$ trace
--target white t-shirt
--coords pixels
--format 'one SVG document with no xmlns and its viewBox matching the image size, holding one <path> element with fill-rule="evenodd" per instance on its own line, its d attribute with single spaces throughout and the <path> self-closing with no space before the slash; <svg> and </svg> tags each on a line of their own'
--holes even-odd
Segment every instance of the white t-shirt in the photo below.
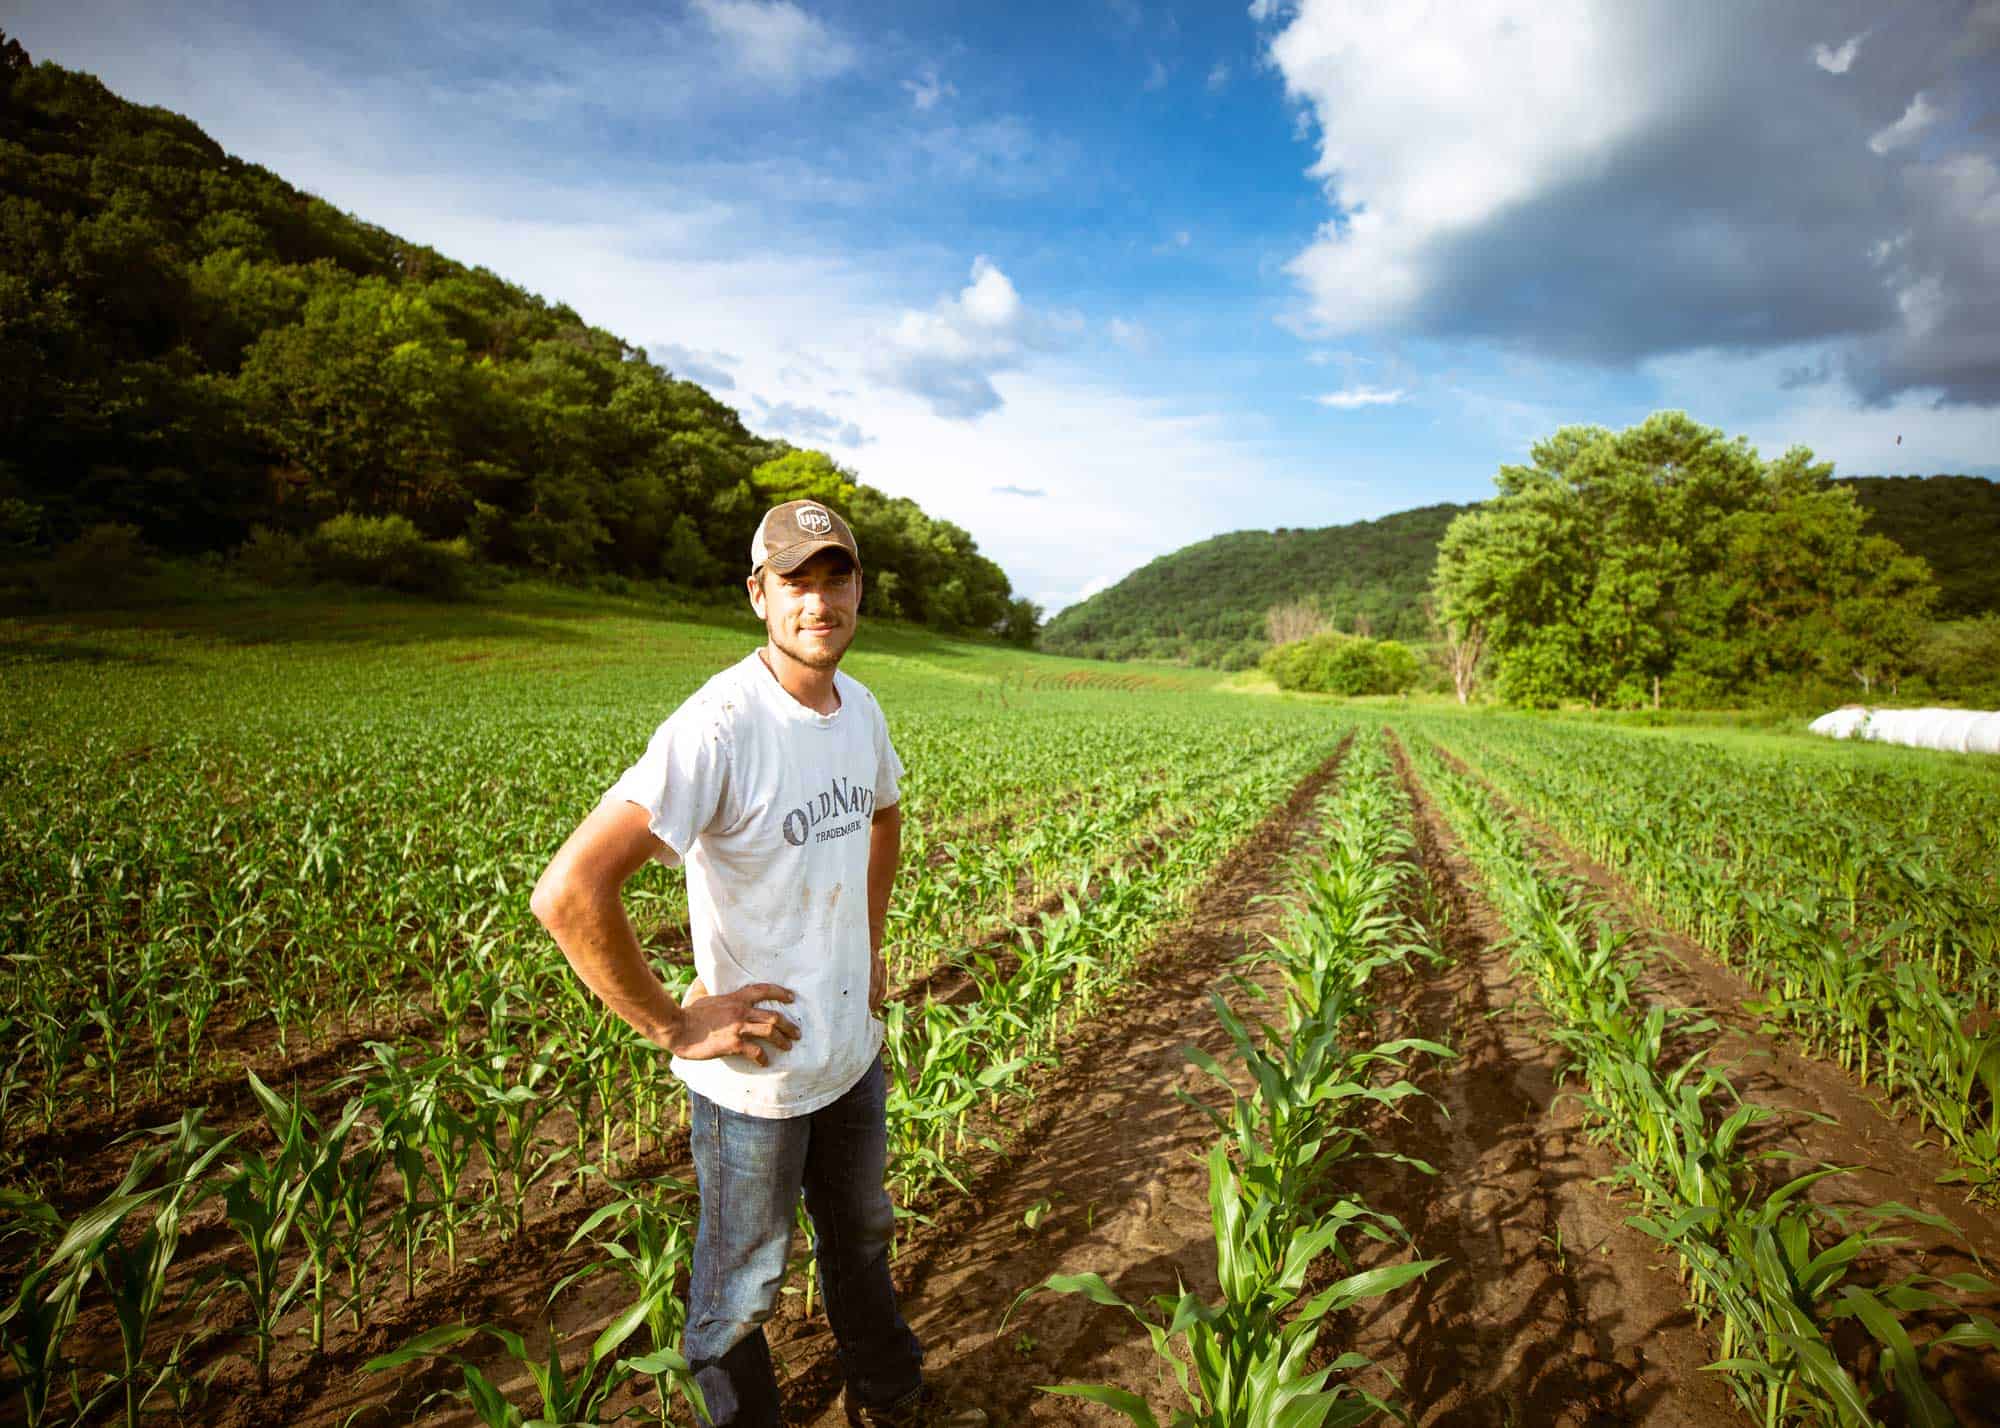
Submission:
<svg viewBox="0 0 2000 1428">
<path fill-rule="evenodd" d="M 902 768 L 877 701 L 862 684 L 836 671 L 839 709 L 823 716 L 793 699 L 755 652 L 708 681 L 656 730 L 645 753 L 603 796 L 645 808 L 651 831 L 668 848 L 661 861 L 685 864 L 695 967 L 706 989 L 719 995 L 759 981 L 786 986 L 797 1000 L 775 1005 L 799 1027 L 801 1037 L 788 1051 L 770 1050 L 765 1067 L 739 1055 L 693 1062 L 674 1057 L 671 1068 L 690 1088 L 727 1109 L 768 1119 L 802 1116 L 833 1102 L 861 1077 L 879 1052 L 884 1028 L 869 1010 L 870 948 L 866 881 L 872 814 L 897 802 Z"/>
</svg>

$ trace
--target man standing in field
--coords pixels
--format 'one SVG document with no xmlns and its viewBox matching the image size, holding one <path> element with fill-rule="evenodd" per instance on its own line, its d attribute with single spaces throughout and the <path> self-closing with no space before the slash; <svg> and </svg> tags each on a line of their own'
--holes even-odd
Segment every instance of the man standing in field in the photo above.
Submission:
<svg viewBox="0 0 2000 1428">
<path fill-rule="evenodd" d="M 752 539 L 748 598 L 767 628 L 766 644 L 714 678 L 676 710 L 555 856 L 537 884 L 531 905 L 580 977 L 625 1023 L 673 1054 L 672 1069 L 689 1087 L 692 1144 L 701 1203 L 684 1345 L 714 1424 L 762 1428 L 782 1420 L 764 1328 L 782 1286 L 800 1193 L 811 1216 L 816 1263 L 846 1382 L 846 1418 L 853 1425 L 980 1425 L 985 1413 L 947 1406 L 921 1378 L 921 1347 L 899 1313 L 887 1268 L 894 1218 L 884 1183 L 887 1150 L 880 1008 L 886 985 L 881 940 L 901 846 L 900 763 L 873 695 L 836 667 L 854 636 L 863 581 L 858 548 L 846 522 L 816 501 L 791 501 L 767 512 Z M 647 965 L 620 898 L 623 884 L 650 858 L 685 866 L 697 981 L 679 1007 Z"/>
</svg>

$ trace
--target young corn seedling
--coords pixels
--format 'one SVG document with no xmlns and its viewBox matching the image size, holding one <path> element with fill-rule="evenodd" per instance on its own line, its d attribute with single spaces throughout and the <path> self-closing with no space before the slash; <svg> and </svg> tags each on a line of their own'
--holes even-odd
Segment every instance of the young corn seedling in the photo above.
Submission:
<svg viewBox="0 0 2000 1428">
<path fill-rule="evenodd" d="M 384 1371 L 423 1358 L 446 1357 L 460 1366 L 465 1387 L 461 1393 L 485 1428 L 527 1428 L 531 1425 L 594 1425 L 602 1423 L 606 1401 L 635 1374 L 671 1376 L 684 1396 L 705 1416 L 706 1409 L 687 1362 L 671 1348 L 636 1357 L 613 1357 L 620 1346 L 647 1321 L 649 1306 L 643 1299 L 622 1310 L 593 1341 L 582 1364 L 573 1376 L 561 1364 L 559 1339 L 552 1333 L 546 1357 L 530 1354 L 521 1335 L 492 1325 L 451 1325 L 428 1331 L 397 1351 L 369 1360 L 363 1367 L 370 1372 Z M 540 1412 L 531 1418 L 509 1400 L 475 1364 L 450 1350 L 475 1335 L 484 1335 L 498 1342 L 512 1361 L 528 1375 L 538 1392 Z"/>
<path fill-rule="evenodd" d="M 76 1370 L 65 1363 L 63 1345 L 78 1316 L 84 1279 L 53 1257 L 44 1258 L 24 1275 L 13 1300 L 0 1313 L 0 1340 L 16 1370 L 27 1428 L 40 1428 L 47 1419 L 49 1400 L 59 1384 L 67 1382 L 73 1410 L 80 1417 L 83 1400 Z M 63 1239 L 65 1229 L 55 1209 L 36 1196 L 0 1187 L 0 1208 L 7 1212 L 5 1236 L 31 1230 L 44 1242 Z"/>
<path fill-rule="evenodd" d="M 248 1152 L 223 1191 L 226 1218 L 249 1250 L 250 1268 L 230 1268 L 223 1279 L 245 1298 L 259 1391 L 268 1392 L 270 1352 L 276 1341 L 276 1327 L 314 1271 L 311 1259 L 302 1262 L 288 1282 L 283 1277 L 284 1257 L 301 1209 L 311 1191 L 315 1149 L 307 1142 L 308 1122 L 301 1108 L 278 1097 L 252 1073 L 248 1077 L 277 1143 L 271 1156 Z"/>
<path fill-rule="evenodd" d="M 208 1168 L 236 1136 L 218 1137 L 201 1127 L 202 1110 L 187 1111 L 180 1122 L 142 1133 L 166 1140 L 166 1144 L 141 1148 L 115 1191 L 98 1205 L 78 1215 L 50 1256 L 49 1265 L 63 1268 L 79 1290 L 93 1278 L 102 1286 L 117 1325 L 122 1359 L 120 1371 L 79 1412 L 85 1418 L 106 1398 L 121 1394 L 126 1428 L 137 1428 L 144 1403 L 174 1368 L 153 1366 L 146 1357 L 148 1334 L 165 1298 L 168 1272 L 179 1246 L 185 1213 L 206 1193 Z M 123 1232 L 129 1219 L 149 1211 L 151 1220 L 129 1243 Z M 161 1171 L 160 1183 L 142 1189 Z"/>
<path fill-rule="evenodd" d="M 1170 1428 L 1313 1428 L 1357 1424 L 1389 1409 L 1389 1404 L 1346 1382 L 1327 1386 L 1334 1375 L 1368 1366 L 1367 1357 L 1350 1351 L 1318 1371 L 1305 1371 L 1323 1318 L 1389 1292 L 1429 1272 L 1440 1260 L 1412 1260 L 1346 1276 L 1301 1302 L 1307 1272 L 1320 1255 L 1337 1249 L 1340 1236 L 1352 1221 L 1336 1216 L 1298 1228 L 1282 1239 L 1269 1233 L 1268 1221 L 1279 1209 L 1268 1197 L 1245 1202 L 1221 1142 L 1210 1151 L 1210 1197 L 1222 1298 L 1206 1304 L 1189 1292 L 1155 1296 L 1152 1316 L 1121 1298 L 1097 1273 L 1054 1276 L 1016 1301 L 1042 1291 L 1083 1295 L 1096 1303 L 1125 1310 L 1146 1330 L 1154 1352 L 1168 1366 L 1188 1403 L 1170 1416 Z M 1047 1386 L 1043 1391 L 1080 1398 L 1113 1409 L 1141 1428 L 1161 1428 L 1143 1396 L 1112 1385 Z"/>
<path fill-rule="evenodd" d="M 692 1265 L 694 1227 L 688 1202 L 694 1186 L 664 1176 L 648 1184 L 620 1187 L 626 1193 L 593 1213 L 572 1235 L 566 1250 L 588 1239 L 610 1260 L 594 1263 L 560 1281 L 549 1295 L 550 1302 L 570 1286 L 610 1268 L 622 1274 L 646 1307 L 645 1320 L 653 1349 L 647 1359 L 664 1365 L 654 1373 L 660 1423 L 666 1425 L 673 1396 L 680 1395 L 697 1415 L 705 1411 L 690 1374 L 673 1370 L 685 1327 L 686 1307 L 676 1288 Z M 608 1224 L 618 1232 L 608 1238 L 599 1235 Z"/>
</svg>

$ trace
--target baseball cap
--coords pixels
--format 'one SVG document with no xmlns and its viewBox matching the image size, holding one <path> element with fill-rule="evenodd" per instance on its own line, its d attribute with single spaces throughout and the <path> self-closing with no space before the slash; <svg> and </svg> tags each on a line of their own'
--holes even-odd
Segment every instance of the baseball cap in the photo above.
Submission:
<svg viewBox="0 0 2000 1428">
<path fill-rule="evenodd" d="M 767 564 L 781 573 L 793 570 L 818 551 L 830 548 L 842 548 L 853 558 L 857 571 L 861 566 L 856 540 L 844 519 L 827 507 L 813 500 L 797 500 L 778 505 L 767 512 L 758 525 L 751 547 L 751 572 Z"/>
</svg>

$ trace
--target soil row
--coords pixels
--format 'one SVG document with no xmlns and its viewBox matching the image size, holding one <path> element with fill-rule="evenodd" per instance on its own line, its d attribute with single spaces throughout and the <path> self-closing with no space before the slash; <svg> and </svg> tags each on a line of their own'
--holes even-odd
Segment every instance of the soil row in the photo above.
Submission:
<svg viewBox="0 0 2000 1428">
<path fill-rule="evenodd" d="M 1440 750 L 1447 763 L 1480 786 L 1528 838 L 1545 870 L 1589 892 L 1611 925 L 1637 937 L 1652 955 L 1637 993 L 1650 1003 L 1701 1008 L 1720 1025 L 1712 1039 L 1711 1062 L 1726 1071 L 1742 1096 L 1780 1113 L 1744 1135 L 1745 1148 L 1797 1158 L 1772 1162 L 1781 1179 L 1821 1163 L 1845 1167 L 1850 1173 L 1821 1180 L 1810 1191 L 1816 1200 L 1850 1213 L 1898 1203 L 1944 1221 L 1944 1228 L 1910 1220 L 1895 1228 L 1904 1244 L 1860 1263 L 1855 1277 L 1862 1282 L 1894 1280 L 1913 1274 L 1973 1273 L 1991 1279 L 2000 1263 L 2000 1215 L 1937 1182 L 1955 1167 L 1951 1157 L 1881 1095 L 1865 1091 L 1837 1064 L 1800 1054 L 1745 1007 L 1760 995 L 1701 945 L 1656 919 L 1623 879 L 1578 852 L 1495 790 L 1447 749 Z M 1948 1345 L 1932 1351 L 1925 1372 L 1963 1423 L 2000 1422 L 2000 1355 Z M 1958 1295 L 1959 1310 L 1906 1315 L 1905 1324 L 1919 1345 L 1968 1312 L 2000 1319 L 2000 1295 Z M 1874 1344 L 1859 1331 L 1836 1340 L 1836 1348 L 1865 1383 L 1873 1367 Z M 1885 1400 L 1876 1407 L 1893 1414 L 1896 1405 Z"/>
</svg>

